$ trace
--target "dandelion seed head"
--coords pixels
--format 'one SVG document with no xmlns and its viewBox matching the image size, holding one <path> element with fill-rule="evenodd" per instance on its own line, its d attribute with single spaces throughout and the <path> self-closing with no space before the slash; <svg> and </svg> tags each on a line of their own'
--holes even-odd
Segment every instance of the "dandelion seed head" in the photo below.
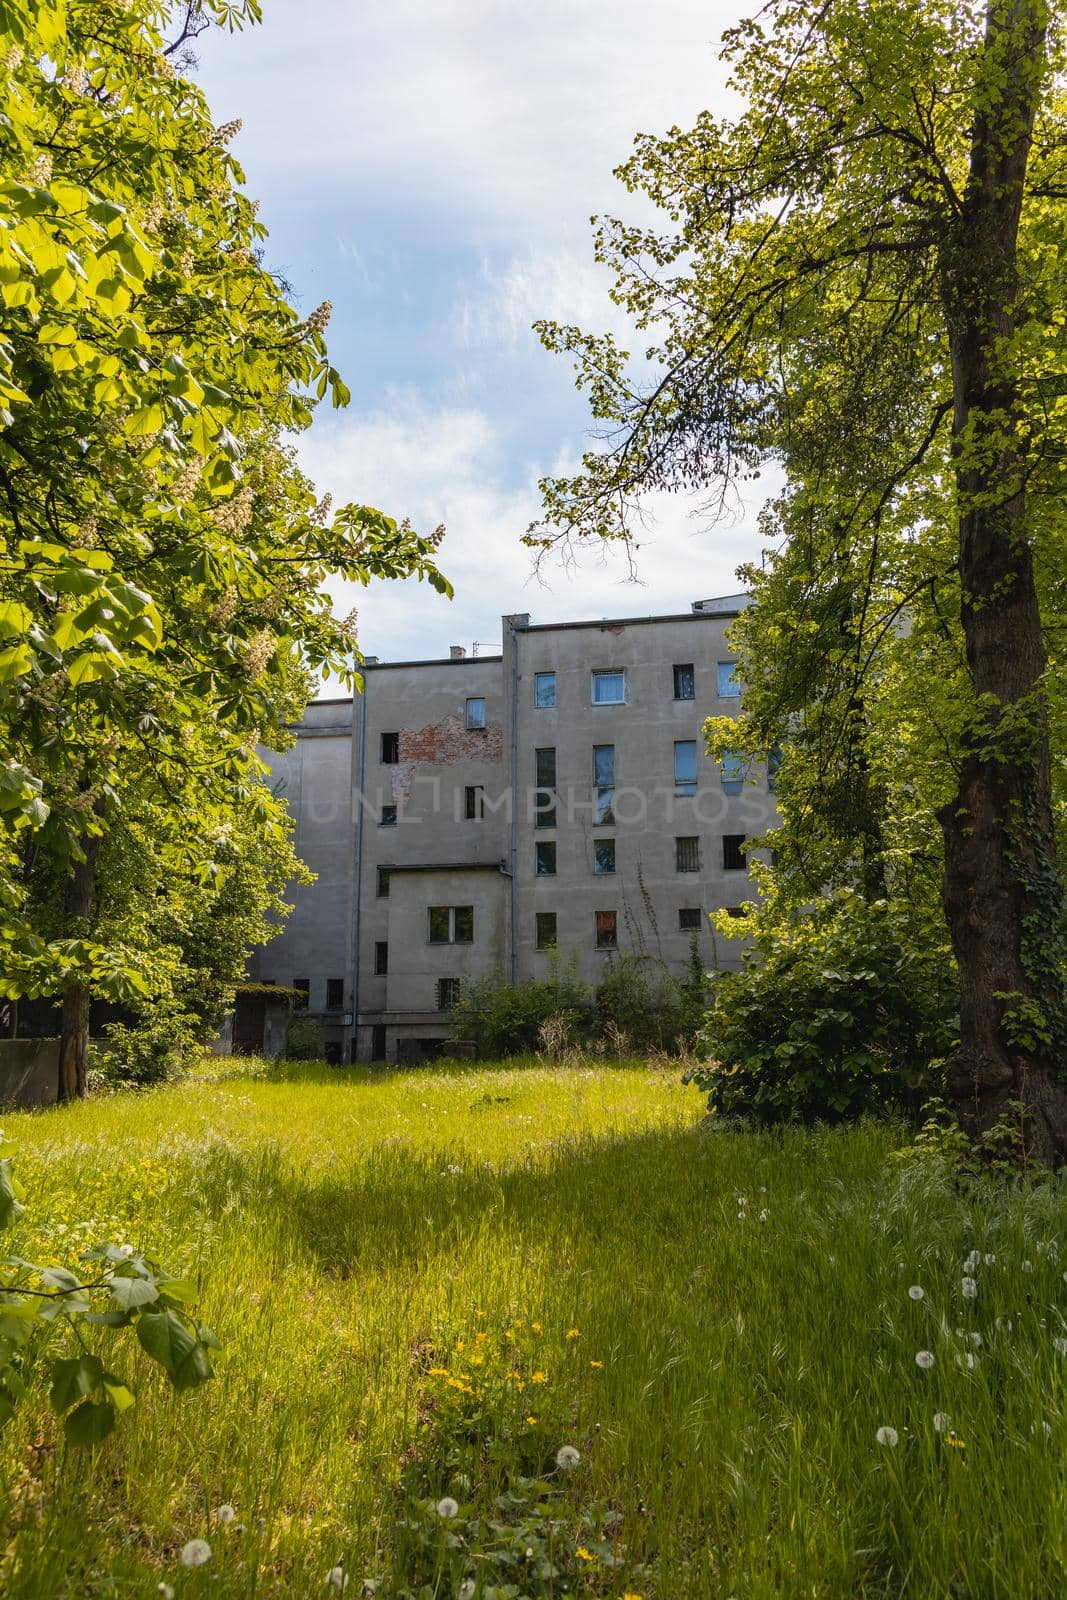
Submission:
<svg viewBox="0 0 1067 1600">
<path fill-rule="evenodd" d="M 445 1496 L 438 1501 L 435 1508 L 438 1516 L 443 1519 L 452 1519 L 458 1514 L 459 1508 L 458 1503 L 451 1497 Z"/>
<path fill-rule="evenodd" d="M 342 1565 L 338 1564 L 327 1573 L 326 1580 L 327 1586 L 342 1594 L 346 1590 L 349 1582 L 348 1576 L 344 1573 Z"/>
<path fill-rule="evenodd" d="M 899 1436 L 897 1430 L 891 1426 L 881 1426 L 876 1432 L 876 1440 L 878 1444 L 886 1447 L 893 1448 L 899 1444 Z"/>
<path fill-rule="evenodd" d="M 222 1524 L 227 1526 L 233 1523 L 236 1517 L 236 1512 L 234 1506 L 228 1503 L 224 1503 L 217 1507 L 215 1513 L 216 1519 Z"/>
<path fill-rule="evenodd" d="M 935 1357 L 933 1353 L 927 1350 L 921 1350 L 916 1353 L 915 1360 L 918 1367 L 923 1370 L 929 1370 L 933 1368 L 935 1364 Z"/>
<path fill-rule="evenodd" d="M 212 1552 L 210 1544 L 202 1538 L 195 1538 L 188 1541 L 181 1549 L 179 1558 L 182 1565 L 191 1568 L 197 1568 L 206 1564 L 211 1558 Z"/>
<path fill-rule="evenodd" d="M 977 1281 L 972 1277 L 968 1276 L 964 1276 L 961 1281 L 961 1286 L 962 1294 L 965 1299 L 977 1299 L 978 1289 Z"/>
<path fill-rule="evenodd" d="M 580 1453 L 576 1448 L 570 1445 L 564 1445 L 557 1451 L 555 1459 L 557 1467 L 564 1471 L 569 1471 L 576 1467 L 580 1460 Z"/>
<path fill-rule="evenodd" d="M 916 1302 L 920 1301 L 924 1298 L 925 1292 L 921 1286 L 917 1285 L 911 1285 L 908 1290 L 908 1294 L 909 1298 Z"/>
<path fill-rule="evenodd" d="M 942 1433 L 946 1431 L 950 1428 L 950 1415 L 942 1411 L 934 1412 L 933 1421 L 933 1426 L 938 1433 Z"/>
</svg>

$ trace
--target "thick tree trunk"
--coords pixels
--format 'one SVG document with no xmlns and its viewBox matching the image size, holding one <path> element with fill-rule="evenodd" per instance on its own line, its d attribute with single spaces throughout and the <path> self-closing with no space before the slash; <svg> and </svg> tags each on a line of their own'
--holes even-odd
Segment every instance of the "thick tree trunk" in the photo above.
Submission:
<svg viewBox="0 0 1067 1600">
<path fill-rule="evenodd" d="M 1067 1090 L 1058 1082 L 1064 1029 L 1062 885 L 1058 874 L 1051 811 L 1048 725 L 1042 683 L 1045 666 L 1041 624 L 1026 522 L 1026 450 L 1017 387 L 1004 349 L 1015 327 L 1018 231 L 1033 121 L 1045 59 L 1044 9 L 1039 0 L 992 0 L 987 14 L 986 63 L 1003 70 L 1003 87 L 975 116 L 970 171 L 962 215 L 942 255 L 942 277 L 953 364 L 962 621 L 977 713 L 963 761 L 957 796 L 939 813 L 945 841 L 944 905 L 959 969 L 962 1044 L 948 1064 L 948 1083 L 966 1130 L 977 1136 L 997 1124 L 1015 1101 L 1023 1106 L 1020 1122 L 1026 1156 L 1057 1167 L 1067 1159 Z"/>
<path fill-rule="evenodd" d="M 63 993 L 59 1069 L 57 1099 L 62 1102 L 85 1097 L 88 1087 L 88 1072 L 90 1012 L 90 992 L 85 984 L 72 981 Z M 95 865 L 98 844 L 94 837 L 84 840 L 85 860 L 74 864 L 67 885 L 64 904 L 66 931 L 69 937 L 87 931 L 92 914 L 95 896 Z"/>
</svg>

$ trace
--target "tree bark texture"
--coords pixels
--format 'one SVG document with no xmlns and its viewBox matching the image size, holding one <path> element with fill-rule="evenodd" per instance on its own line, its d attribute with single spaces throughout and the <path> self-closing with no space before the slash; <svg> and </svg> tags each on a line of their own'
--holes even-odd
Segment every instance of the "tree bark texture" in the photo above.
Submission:
<svg viewBox="0 0 1067 1600">
<path fill-rule="evenodd" d="M 90 991 L 86 984 L 71 980 L 63 994 L 57 1100 L 61 1102 L 85 1097 L 88 1090 L 88 1067 L 90 1032 Z M 66 931 L 70 935 L 86 931 L 92 916 L 95 898 L 95 867 L 98 841 L 94 838 L 84 840 L 85 860 L 74 863 L 66 888 L 64 904 Z"/>
<path fill-rule="evenodd" d="M 1026 517 L 1026 454 L 1017 385 L 1001 354 L 1015 327 L 1018 236 L 1032 128 L 1045 64 L 1045 11 L 1041 0 L 991 0 L 984 45 L 989 63 L 1004 63 L 1003 90 L 976 110 L 963 210 L 942 251 L 942 282 L 952 354 L 962 622 L 978 713 L 963 759 L 957 796 L 939 813 L 945 844 L 944 906 L 960 973 L 961 1041 L 946 1073 L 964 1128 L 975 1137 L 999 1123 L 1014 1101 L 1023 1105 L 1020 1123 L 1026 1157 L 1057 1167 L 1067 1161 L 1067 1092 L 1059 1080 L 1063 1048 L 1062 885 L 1057 868 L 1050 795 L 1049 733 L 1042 683 L 1046 660 Z"/>
</svg>

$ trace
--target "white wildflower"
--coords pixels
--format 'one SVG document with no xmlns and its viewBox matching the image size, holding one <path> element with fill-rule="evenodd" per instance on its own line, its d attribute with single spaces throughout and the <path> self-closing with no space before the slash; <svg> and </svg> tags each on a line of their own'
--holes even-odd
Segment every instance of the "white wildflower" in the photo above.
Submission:
<svg viewBox="0 0 1067 1600">
<path fill-rule="evenodd" d="M 897 1446 L 899 1440 L 899 1436 L 897 1430 L 890 1426 L 881 1426 L 876 1433 L 876 1440 L 880 1445 L 892 1448 Z"/>
<path fill-rule="evenodd" d="M 168 1583 L 162 1581 L 157 1584 L 157 1591 L 163 1600 L 174 1600 L 175 1592 L 174 1588 Z"/>
<path fill-rule="evenodd" d="M 181 1550 L 179 1559 L 184 1566 L 192 1568 L 197 1568 L 206 1564 L 211 1558 L 212 1552 L 210 1544 L 202 1538 L 195 1538 L 188 1541 Z"/>
<path fill-rule="evenodd" d="M 981 1253 L 976 1250 L 972 1250 L 963 1263 L 963 1271 L 970 1274 L 981 1263 Z"/>
<path fill-rule="evenodd" d="M 234 1522 L 236 1517 L 236 1512 L 234 1506 L 228 1503 L 224 1503 L 216 1508 L 215 1515 L 220 1524 L 227 1526 Z"/>
<path fill-rule="evenodd" d="M 342 1594 L 346 1591 L 349 1581 L 348 1576 L 344 1573 L 342 1565 L 338 1564 L 331 1569 L 326 1576 L 326 1585 Z"/>
<path fill-rule="evenodd" d="M 915 1360 L 918 1367 L 923 1370 L 931 1370 L 935 1364 L 935 1357 L 933 1353 L 927 1350 L 919 1350 L 915 1356 Z"/>
<path fill-rule="evenodd" d="M 916 1302 L 921 1301 L 924 1297 L 925 1291 L 920 1285 L 911 1285 L 908 1290 L 908 1294 L 909 1298 Z"/>
<path fill-rule="evenodd" d="M 458 1514 L 459 1508 L 457 1501 L 449 1496 L 445 1496 L 438 1501 L 435 1508 L 438 1516 L 443 1519 L 452 1519 Z"/>
<path fill-rule="evenodd" d="M 942 1411 L 937 1411 L 933 1417 L 933 1423 L 935 1430 L 939 1433 L 947 1431 L 950 1427 L 950 1415 Z"/>
<path fill-rule="evenodd" d="M 763 1224 L 767 1223 L 769 1216 L 768 1210 L 760 1210 L 759 1217 L 759 1221 Z"/>
<path fill-rule="evenodd" d="M 963 1297 L 967 1299 L 977 1299 L 978 1287 L 976 1280 L 972 1277 L 964 1276 L 961 1282 L 961 1286 Z"/>
<path fill-rule="evenodd" d="M 978 1364 L 978 1358 L 972 1353 L 968 1351 L 957 1354 L 956 1358 L 956 1363 L 961 1369 L 968 1370 L 974 1370 Z"/>
<path fill-rule="evenodd" d="M 996 1255 L 993 1253 L 986 1253 L 983 1257 L 983 1263 L 987 1266 L 991 1266 L 995 1264 L 996 1260 Z"/>
<path fill-rule="evenodd" d="M 124 1243 L 118 1247 L 118 1251 L 121 1257 L 128 1259 L 134 1255 L 134 1247 L 128 1243 Z"/>
</svg>

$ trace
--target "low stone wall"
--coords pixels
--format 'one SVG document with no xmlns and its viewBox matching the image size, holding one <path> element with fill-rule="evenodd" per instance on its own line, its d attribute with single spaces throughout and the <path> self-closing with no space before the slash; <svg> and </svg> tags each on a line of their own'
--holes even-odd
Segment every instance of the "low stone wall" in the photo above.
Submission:
<svg viewBox="0 0 1067 1600">
<path fill-rule="evenodd" d="M 20 1107 L 38 1106 L 57 1103 L 60 1044 L 59 1038 L 30 1039 L 0 1040 L 0 1105 Z"/>
</svg>

